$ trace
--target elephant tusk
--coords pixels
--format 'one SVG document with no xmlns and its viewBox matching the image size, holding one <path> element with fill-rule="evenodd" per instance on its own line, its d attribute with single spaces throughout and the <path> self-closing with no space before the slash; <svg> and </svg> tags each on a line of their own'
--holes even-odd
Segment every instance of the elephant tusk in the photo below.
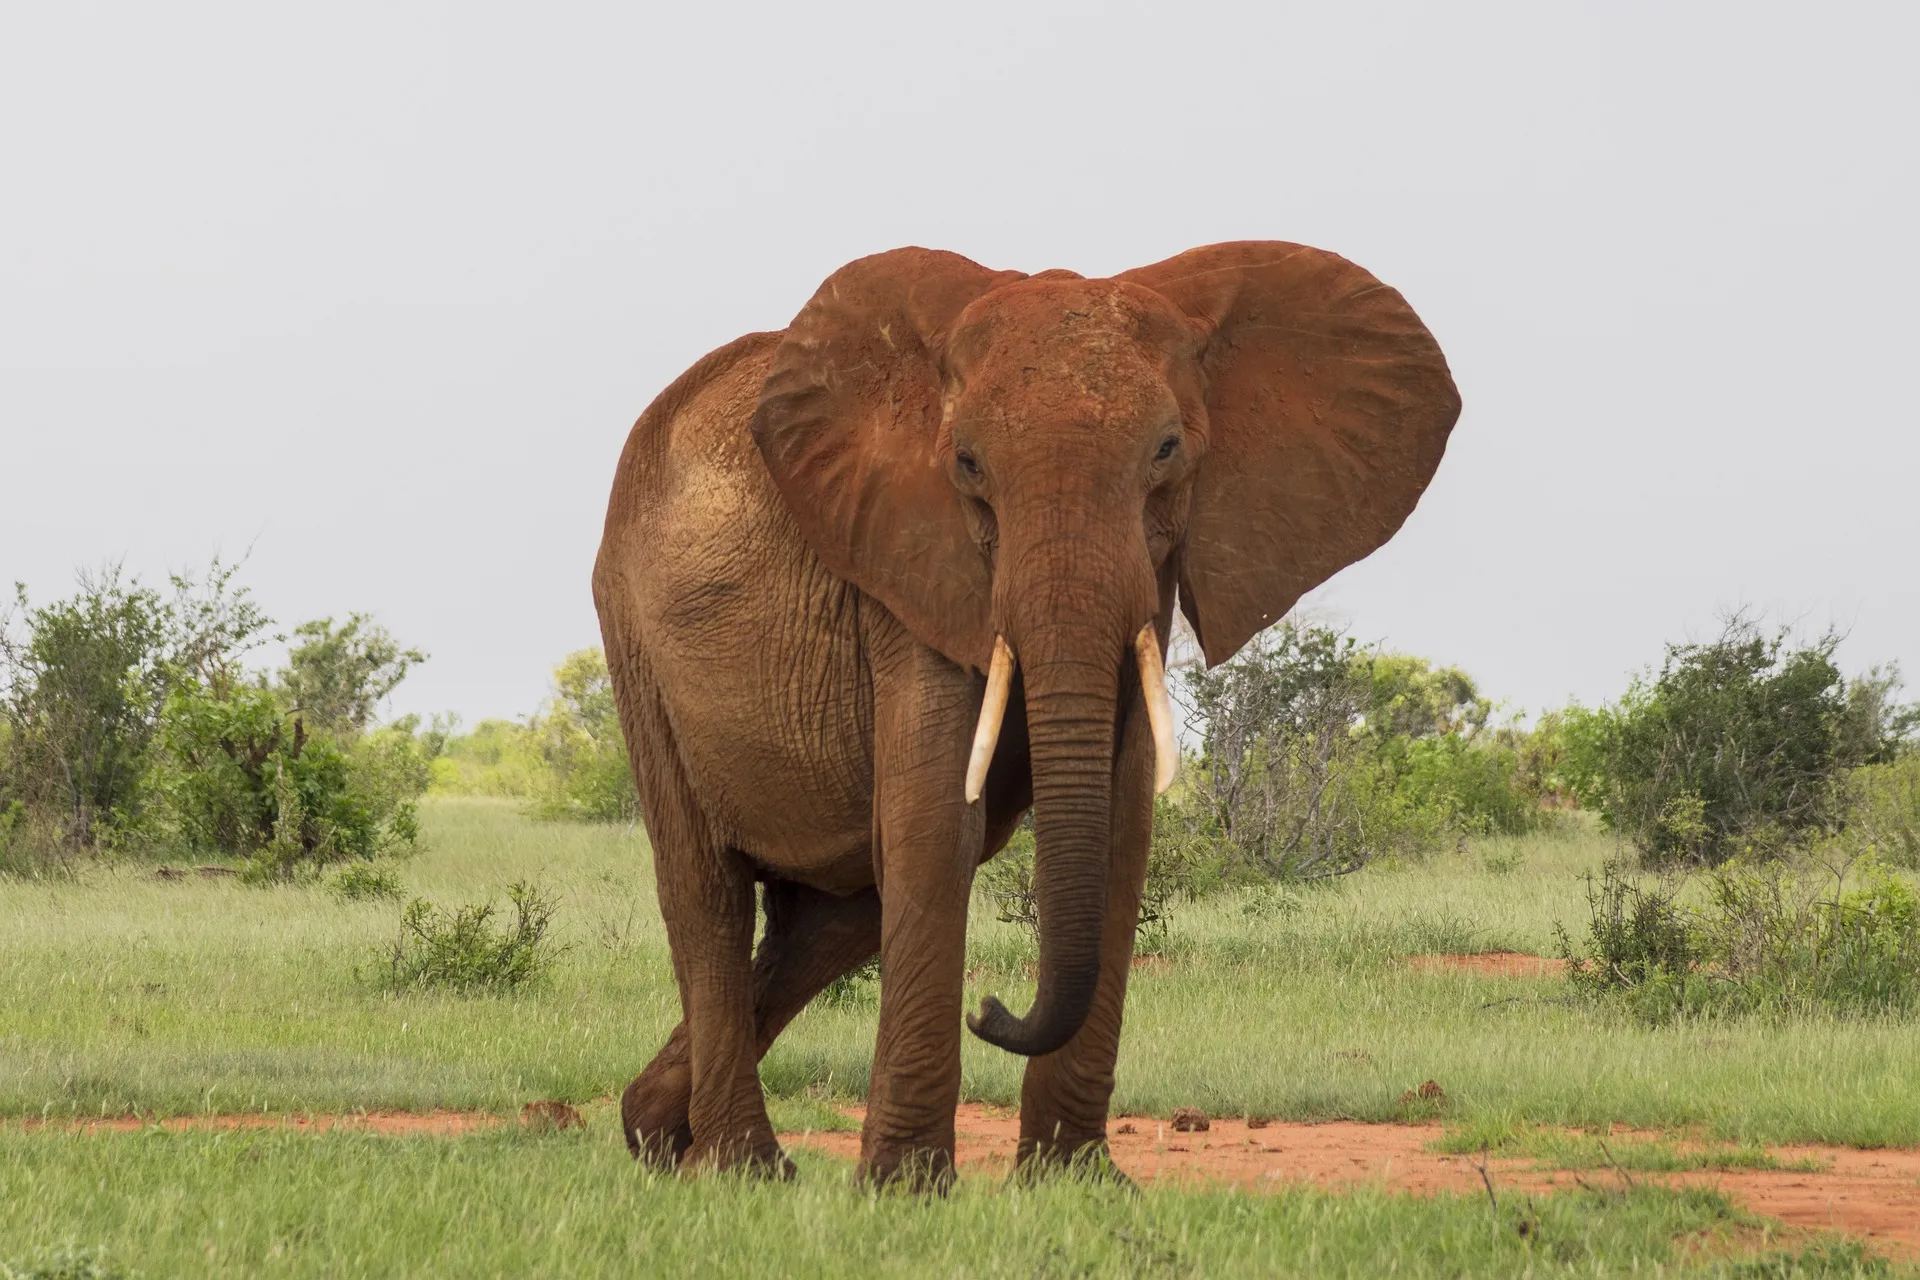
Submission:
<svg viewBox="0 0 1920 1280">
<path fill-rule="evenodd" d="M 1135 646 L 1141 683 L 1156 752 L 1155 795 L 1163 793 L 1172 785 L 1178 771 L 1179 755 L 1174 729 L 1171 703 L 1166 684 L 1164 666 L 1154 625 L 1150 620 L 1136 636 Z"/>
<path fill-rule="evenodd" d="M 1014 667 L 1014 657 L 1004 638 L 997 635 L 988 673 L 986 690 L 975 734 L 965 782 L 965 800 L 970 805 L 979 801 L 996 747 L 1009 698 Z"/>
</svg>

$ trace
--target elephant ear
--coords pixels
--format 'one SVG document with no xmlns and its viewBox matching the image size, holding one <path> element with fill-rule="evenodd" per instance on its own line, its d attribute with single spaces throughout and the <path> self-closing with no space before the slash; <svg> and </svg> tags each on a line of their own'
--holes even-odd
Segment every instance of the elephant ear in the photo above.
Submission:
<svg viewBox="0 0 1920 1280">
<path fill-rule="evenodd" d="M 1181 577 L 1182 604 L 1211 666 L 1224 661 L 1261 630 L 1283 616 L 1303 594 L 1382 545 L 1408 517 L 1440 461 L 1461 402 L 1438 344 L 1400 294 L 1338 255 L 1286 242 L 1236 242 L 1203 247 L 1117 277 L 1154 289 L 1211 331 L 1202 354 L 1208 422 L 1207 443 L 1192 497 Z"/>
<path fill-rule="evenodd" d="M 945 328 L 969 303 L 1000 284 L 1024 278 L 1020 273 L 996 273 L 956 254 L 905 247 L 855 261 L 829 277 L 790 325 L 774 355 L 752 423 L 753 437 L 806 542 L 829 570 L 875 596 L 916 636 L 959 664 L 985 670 L 992 650 L 989 614 L 992 589 L 990 570 L 973 537 L 963 502 L 941 467 L 936 447 L 942 423 L 943 380 L 938 356 Z"/>
</svg>

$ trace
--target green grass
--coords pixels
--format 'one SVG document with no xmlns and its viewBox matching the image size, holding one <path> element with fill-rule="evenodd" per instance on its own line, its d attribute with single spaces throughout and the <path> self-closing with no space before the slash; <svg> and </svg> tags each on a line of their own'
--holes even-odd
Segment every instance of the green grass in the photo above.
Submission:
<svg viewBox="0 0 1920 1280">
<path fill-rule="evenodd" d="M 1849 1246 L 1753 1258 L 1756 1233 L 1711 1194 L 1649 1187 L 1517 1202 L 1288 1190 L 1256 1196 L 1161 1187 L 1138 1197 L 1073 1183 L 1023 1190 L 970 1178 L 948 1199 L 871 1198 L 849 1187 L 846 1167 L 802 1150 L 796 1186 L 650 1177 L 625 1157 L 609 1103 L 679 1017 L 643 834 L 615 828 L 532 823 L 508 802 L 448 798 L 424 806 L 425 851 L 397 869 L 405 891 L 445 906 L 504 897 L 516 879 L 552 892 L 559 957 L 548 976 L 507 996 L 382 991 L 377 970 L 399 927 L 400 901 L 347 899 L 325 885 L 253 889 L 222 878 L 159 882 L 141 865 L 95 866 L 69 882 L 0 881 L 0 1117 L 457 1107 L 510 1113 L 536 1097 L 586 1104 L 589 1132 L 528 1136 L 511 1127 L 453 1140 L 260 1131 L 81 1133 L 0 1123 L 0 1261 L 25 1274 L 63 1249 L 114 1274 L 1168 1274 L 1876 1274 Z M 1550 950 L 1556 922 L 1579 931 L 1587 909 L 1580 874 L 1602 864 L 1610 843 L 1580 835 L 1493 842 L 1309 890 L 1228 893 L 1177 908 L 1161 960 L 1133 975 L 1115 1107 L 1155 1115 L 1185 1105 L 1283 1118 L 1408 1119 L 1402 1092 L 1437 1079 L 1451 1136 L 1571 1168 L 1763 1167 L 1763 1142 L 1920 1143 L 1920 1026 L 1896 1021 L 1813 1019 L 1643 1025 L 1544 980 L 1411 970 L 1405 957 L 1434 951 Z M 801 1016 L 763 1065 L 777 1127 L 847 1128 L 835 1106 L 866 1091 L 878 990 L 863 983 Z M 968 996 L 1030 997 L 1031 938 L 975 909 Z M 966 1038 L 964 1096 L 1002 1104 L 1017 1101 L 1021 1061 Z M 1712 1157 L 1657 1141 L 1608 1144 L 1561 1128 L 1675 1126 L 1735 1144 Z"/>
<path fill-rule="evenodd" d="M 1630 1136 L 1604 1137 L 1596 1134 L 1552 1128 L 1473 1125 L 1451 1129 L 1431 1147 L 1438 1152 L 1468 1154 L 1486 1151 L 1501 1157 L 1531 1157 L 1543 1168 L 1581 1170 L 1610 1168 L 1632 1172 L 1669 1173 L 1696 1170 L 1773 1170 L 1818 1171 L 1828 1168 L 1830 1162 L 1818 1160 L 1782 1161 L 1763 1146 L 1681 1142 L 1667 1136 L 1652 1139 Z"/>
<path fill-rule="evenodd" d="M 679 1016 L 642 833 L 528 821 L 507 802 L 441 800 L 424 807 L 425 852 L 399 869 L 407 891 L 447 905 L 503 896 L 513 879 L 534 879 L 556 894 L 555 933 L 564 950 L 548 980 L 510 996 L 383 995 L 369 979 L 398 927 L 398 903 L 345 900 L 321 886 L 254 889 L 224 879 L 157 882 L 140 866 L 88 870 L 77 882 L 0 882 L 0 1115 L 60 1115 L 465 1107 L 511 1110 L 535 1096 L 579 1102 L 618 1093 Z M 1451 1122 L 1696 1128 L 1726 1141 L 1920 1143 L 1920 1027 L 1908 1022 L 1834 1018 L 1646 1025 L 1567 998 L 1558 982 L 1411 971 L 1402 958 L 1426 951 L 1550 950 L 1553 924 L 1586 919 L 1581 873 L 1601 863 L 1611 845 L 1593 835 L 1478 848 L 1290 894 L 1231 892 L 1177 909 L 1164 966 L 1137 971 L 1131 985 L 1115 1108 L 1158 1115 L 1182 1105 L 1287 1118 L 1404 1119 L 1400 1095 L 1427 1078 L 1441 1082 Z M 857 1099 L 866 1090 L 877 1004 L 872 987 L 804 1014 L 769 1055 L 762 1076 L 775 1095 Z M 1017 1004 L 1030 996 L 1028 937 L 975 910 L 969 1002 L 992 990 Z M 1017 1100 L 1021 1061 L 966 1037 L 964 1096 L 1009 1105 Z M 1524 863 L 1489 871 L 1489 850 Z"/>
<path fill-rule="evenodd" d="M 1725 1200 L 1702 1190 L 1575 1194 L 1491 1207 L 1484 1197 L 1402 1197 L 1366 1190 L 1335 1194 L 1295 1188 L 1257 1196 L 1161 1189 L 1145 1196 L 1065 1181 L 1027 1190 L 969 1178 L 949 1197 L 869 1196 L 850 1187 L 844 1165 L 802 1150 L 795 1185 L 652 1176 L 632 1165 L 603 1113 L 587 1131 L 531 1136 L 510 1130 L 452 1140 L 388 1138 L 357 1134 L 148 1132 L 91 1137 L 0 1129 L 0 1262 L 67 1247 L 125 1274 L 221 1276 L 467 1275 L 964 1276 L 1229 1276 L 1233 1275 L 1420 1276 L 1742 1274 L 1715 1254 L 1753 1241 Z M 1779 1273 L 1854 1274 L 1850 1268 Z"/>
</svg>

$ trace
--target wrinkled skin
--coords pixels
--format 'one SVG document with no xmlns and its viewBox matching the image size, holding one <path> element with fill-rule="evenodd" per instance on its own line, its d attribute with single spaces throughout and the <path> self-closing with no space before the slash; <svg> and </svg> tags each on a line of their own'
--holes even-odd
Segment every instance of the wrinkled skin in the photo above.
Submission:
<svg viewBox="0 0 1920 1280">
<path fill-rule="evenodd" d="M 970 1023 L 984 1039 L 1029 1057 L 1021 1096 L 1022 1165 L 1101 1156 L 1149 834 L 1155 757 L 1133 638 L 1151 621 L 1163 652 L 1176 603 L 1192 622 L 1209 662 L 1221 662 L 1313 586 L 1383 543 L 1405 520 L 1437 466 L 1460 405 L 1440 349 L 1400 296 L 1342 258 L 1294 244 L 1254 242 L 1209 246 L 1112 279 L 993 272 L 952 254 L 906 248 L 837 271 L 785 332 L 746 336 L 699 361 L 640 417 L 620 461 L 593 586 L 648 830 L 684 1019 L 622 1100 L 633 1153 L 666 1166 L 788 1168 L 769 1122 L 756 1064 L 781 1030 L 827 983 L 879 952 L 883 991 L 861 1160 L 863 1178 L 941 1183 L 952 1171 L 967 901 L 974 872 L 1034 810 L 1041 948 L 1034 1006 L 1021 1018 L 992 1002 Z M 996 635 L 1018 659 L 1011 701 L 980 801 L 968 804 L 962 785 Z M 769 927 L 754 955 L 754 884 L 764 884 Z"/>
</svg>

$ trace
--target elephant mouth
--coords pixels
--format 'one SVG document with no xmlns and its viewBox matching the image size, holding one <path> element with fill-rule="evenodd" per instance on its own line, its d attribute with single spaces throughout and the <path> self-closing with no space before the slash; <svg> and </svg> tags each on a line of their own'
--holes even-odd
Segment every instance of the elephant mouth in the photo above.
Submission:
<svg viewBox="0 0 1920 1280">
<path fill-rule="evenodd" d="M 1155 749 L 1155 795 L 1162 794 L 1173 784 L 1178 772 L 1179 757 L 1171 704 L 1158 635 L 1151 619 L 1136 634 L 1133 649 Z M 974 736 L 965 782 L 965 800 L 970 805 L 979 802 L 1001 731 L 1017 661 L 1004 635 L 996 635 L 987 678 L 987 686 Z"/>
</svg>

